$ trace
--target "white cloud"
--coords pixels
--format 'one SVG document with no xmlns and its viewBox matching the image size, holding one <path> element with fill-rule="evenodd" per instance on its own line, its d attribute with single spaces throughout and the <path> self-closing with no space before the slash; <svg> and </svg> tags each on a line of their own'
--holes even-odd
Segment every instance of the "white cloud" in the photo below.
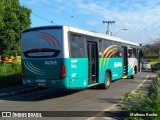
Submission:
<svg viewBox="0 0 160 120">
<path fill-rule="evenodd" d="M 118 6 L 116 6 L 110 9 L 106 7 L 101 8 L 101 4 L 97 5 L 98 4 L 83 4 L 83 9 L 85 9 L 91 13 L 97 14 L 98 17 L 104 18 L 107 20 L 114 20 L 116 21 L 114 30 L 117 31 L 123 28 L 128 28 L 128 31 L 122 32 L 118 34 L 117 35 L 130 40 L 138 42 L 144 42 L 144 40 L 148 40 L 149 36 L 155 36 L 160 32 L 159 27 L 160 21 L 159 23 L 160 16 L 159 9 L 160 11 L 160 6 L 155 2 L 153 2 L 150 6 L 150 1 L 148 2 L 145 1 L 148 6 L 144 6 L 143 1 L 139 2 L 132 1 L 128 0 L 130 1 L 126 1 L 123 3 L 121 3 L 120 7 Z M 108 6 L 110 5 L 105 5 Z"/>
<path fill-rule="evenodd" d="M 159 13 L 160 7 L 160 0 L 106 0 L 108 1 L 100 0 L 68 0 L 70 1 L 62 0 L 31 0 L 28 2 L 29 0 L 21 0 L 22 3 L 25 2 L 28 4 L 43 6 L 45 6 L 45 10 L 47 11 L 47 10 L 54 13 L 63 13 L 71 15 L 72 14 L 75 16 L 79 16 L 83 17 L 81 22 L 85 23 L 86 26 L 91 27 L 88 29 L 95 29 L 95 28 L 100 32 L 104 32 L 105 28 L 107 27 L 102 24 L 102 20 L 115 20 L 116 22 L 111 28 L 114 33 L 120 30 L 121 29 L 126 28 L 129 30 L 125 31 L 121 31 L 116 35 L 124 39 L 128 39 L 132 41 L 139 42 L 145 42 L 149 37 L 153 37 L 160 33 L 159 27 L 160 23 L 160 11 Z"/>
<path fill-rule="evenodd" d="M 50 0 L 20 0 L 21 3 L 32 4 L 32 5 L 37 4 L 46 4 L 50 3 Z"/>
</svg>

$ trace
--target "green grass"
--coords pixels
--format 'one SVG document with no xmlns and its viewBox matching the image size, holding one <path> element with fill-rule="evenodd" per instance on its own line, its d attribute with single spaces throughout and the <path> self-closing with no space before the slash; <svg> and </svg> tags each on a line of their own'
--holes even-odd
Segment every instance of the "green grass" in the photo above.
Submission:
<svg viewBox="0 0 160 120">
<path fill-rule="evenodd" d="M 13 86 L 21 84 L 21 64 L 19 63 L 0 63 L 0 87 L 6 87 Z"/>
<path fill-rule="evenodd" d="M 160 59 L 148 59 L 152 62 L 160 62 Z"/>
<path fill-rule="evenodd" d="M 158 62 L 150 62 L 149 61 L 150 65 L 153 65 L 157 63 Z"/>
<path fill-rule="evenodd" d="M 149 59 L 150 62 L 148 62 L 152 65 L 157 64 L 155 63 L 160 62 L 160 59 Z"/>
<path fill-rule="evenodd" d="M 131 96 L 131 92 L 126 92 L 128 93 L 125 93 L 123 100 L 124 102 L 129 101 Z"/>
<path fill-rule="evenodd" d="M 131 104 L 124 104 L 124 110 L 130 112 L 134 112 L 138 113 L 139 112 L 143 112 L 143 111 L 145 112 L 150 111 L 150 112 L 152 111 L 153 113 L 157 111 L 160 111 L 160 80 L 157 79 L 153 82 L 152 83 L 151 87 L 149 91 L 150 91 L 148 95 L 144 94 L 142 90 L 136 94 L 137 95 L 133 97 L 136 98 L 136 102 Z M 152 120 L 160 120 L 160 116 L 156 117 L 129 117 L 125 119 L 128 120 L 137 120 L 141 119 Z M 130 99 L 128 99 L 130 95 L 128 94 L 130 93 L 126 93 L 124 97 L 125 101 L 128 100 L 128 103 Z M 160 77 L 160 71 L 159 71 L 157 73 Z"/>
</svg>

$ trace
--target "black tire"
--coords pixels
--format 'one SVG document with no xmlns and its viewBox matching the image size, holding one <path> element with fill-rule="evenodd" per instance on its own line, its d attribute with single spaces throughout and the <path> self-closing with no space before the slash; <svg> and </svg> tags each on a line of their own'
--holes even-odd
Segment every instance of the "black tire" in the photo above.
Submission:
<svg viewBox="0 0 160 120">
<path fill-rule="evenodd" d="M 105 75 L 103 86 L 104 89 L 108 89 L 110 86 L 111 78 L 110 73 L 106 72 Z"/>
<path fill-rule="evenodd" d="M 129 76 L 132 78 L 130 79 L 134 79 L 134 75 Z"/>
<path fill-rule="evenodd" d="M 137 74 L 137 67 L 135 66 L 134 70 L 134 74 Z"/>
</svg>

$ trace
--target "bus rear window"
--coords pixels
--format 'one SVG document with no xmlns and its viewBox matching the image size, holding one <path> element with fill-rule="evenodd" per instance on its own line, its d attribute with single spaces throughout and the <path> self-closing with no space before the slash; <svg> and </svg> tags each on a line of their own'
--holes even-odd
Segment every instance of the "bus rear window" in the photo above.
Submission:
<svg viewBox="0 0 160 120">
<path fill-rule="evenodd" d="M 42 58 L 57 57 L 59 55 L 60 51 L 61 50 L 50 49 L 46 48 L 43 48 L 39 49 L 34 49 L 23 52 L 25 57 L 28 58 Z"/>
</svg>

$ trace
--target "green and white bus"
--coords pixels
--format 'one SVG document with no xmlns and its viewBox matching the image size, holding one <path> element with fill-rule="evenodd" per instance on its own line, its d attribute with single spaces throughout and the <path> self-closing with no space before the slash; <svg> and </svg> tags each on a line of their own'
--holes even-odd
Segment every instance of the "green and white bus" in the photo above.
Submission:
<svg viewBox="0 0 160 120">
<path fill-rule="evenodd" d="M 22 31 L 21 45 L 22 67 L 22 77 L 24 85 L 33 86 L 50 87 L 55 88 L 78 89 L 82 89 L 97 85 L 99 85 L 104 88 L 109 88 L 110 82 L 118 79 L 125 78 L 129 77 L 134 78 L 134 74 L 140 72 L 140 54 L 139 44 L 123 40 L 119 38 L 100 33 L 93 32 L 87 31 L 72 27 L 68 26 L 46 26 L 42 27 L 38 27 L 29 29 Z"/>
</svg>

